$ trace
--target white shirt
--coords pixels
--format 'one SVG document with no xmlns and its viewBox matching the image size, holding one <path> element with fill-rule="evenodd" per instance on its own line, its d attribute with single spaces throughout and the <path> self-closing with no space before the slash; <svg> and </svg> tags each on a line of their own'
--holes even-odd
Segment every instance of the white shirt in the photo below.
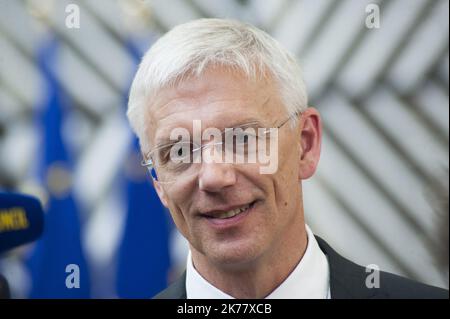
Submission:
<svg viewBox="0 0 450 319">
<path fill-rule="evenodd" d="M 330 299 L 329 271 L 329 266 L 328 261 L 325 255 L 321 250 L 312 232 L 306 224 L 306 229 L 308 241 L 304 255 L 293 271 L 289 275 L 279 286 L 266 297 L 266 299 Z M 233 299 L 233 297 L 223 292 L 204 279 L 193 266 L 191 252 L 189 251 L 186 270 L 186 287 L 187 299 Z"/>
</svg>

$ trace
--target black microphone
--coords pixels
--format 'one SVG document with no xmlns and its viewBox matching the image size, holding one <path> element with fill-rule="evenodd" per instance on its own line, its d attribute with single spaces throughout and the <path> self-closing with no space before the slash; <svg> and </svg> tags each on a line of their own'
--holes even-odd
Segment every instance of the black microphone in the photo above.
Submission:
<svg viewBox="0 0 450 319">
<path fill-rule="evenodd" d="M 38 199 L 30 196 L 21 194 L 0 192 L 0 255 L 4 252 L 8 250 L 33 241 L 40 237 L 43 231 L 44 223 L 44 215 L 42 207 Z M 4 277 L 0 274 L 0 299 L 8 299 L 11 297 L 8 283 Z"/>
<path fill-rule="evenodd" d="M 28 195 L 13 193 L 0 192 L 0 254 L 8 250 L 30 242 L 34 241 L 40 237 L 43 231 L 44 225 L 44 213 L 41 205 L 38 199 Z"/>
</svg>

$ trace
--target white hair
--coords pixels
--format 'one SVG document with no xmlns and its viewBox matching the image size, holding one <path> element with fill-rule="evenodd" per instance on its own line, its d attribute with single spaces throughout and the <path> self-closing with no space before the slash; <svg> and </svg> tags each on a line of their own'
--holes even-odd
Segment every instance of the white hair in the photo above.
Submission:
<svg viewBox="0 0 450 319">
<path fill-rule="evenodd" d="M 289 116 L 301 112 L 307 107 L 307 95 L 300 69 L 293 55 L 284 48 L 273 38 L 263 31 L 249 24 L 237 21 L 221 19 L 199 19 L 177 26 L 163 36 L 147 51 L 142 60 L 133 81 L 130 91 L 127 115 L 133 129 L 140 141 L 141 149 L 147 152 L 150 147 L 149 137 L 145 135 L 148 131 L 147 112 L 151 105 L 151 99 L 159 89 L 178 83 L 189 76 L 200 76 L 207 67 L 213 65 L 225 66 L 242 71 L 249 79 L 268 71 L 278 87 L 281 98 Z"/>
</svg>

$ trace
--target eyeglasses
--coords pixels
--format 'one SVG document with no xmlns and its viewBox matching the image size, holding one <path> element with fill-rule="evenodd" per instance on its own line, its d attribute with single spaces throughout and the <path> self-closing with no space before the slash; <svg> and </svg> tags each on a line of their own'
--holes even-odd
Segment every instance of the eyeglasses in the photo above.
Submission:
<svg viewBox="0 0 450 319">
<path fill-rule="evenodd" d="M 152 149 L 140 164 L 148 169 L 153 179 L 161 183 L 173 183 L 176 181 L 184 181 L 193 177 L 199 172 L 202 162 L 208 163 L 212 162 L 217 163 L 242 164 L 247 163 L 256 163 L 258 154 L 265 153 L 267 141 L 274 136 L 278 139 L 278 130 L 300 113 L 294 113 L 274 128 L 259 128 L 259 123 L 255 122 L 247 123 L 234 128 L 227 128 L 222 131 L 213 131 L 214 142 L 210 142 L 202 145 L 190 140 L 188 141 L 180 140 L 162 145 Z"/>
</svg>

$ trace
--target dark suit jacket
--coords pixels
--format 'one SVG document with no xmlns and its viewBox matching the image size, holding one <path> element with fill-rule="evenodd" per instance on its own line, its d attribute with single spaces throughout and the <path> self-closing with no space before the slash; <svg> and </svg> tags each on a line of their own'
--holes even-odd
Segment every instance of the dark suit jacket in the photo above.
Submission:
<svg viewBox="0 0 450 319">
<path fill-rule="evenodd" d="M 387 272 L 380 272 L 380 281 L 379 288 L 367 288 L 365 283 L 368 275 L 365 268 L 350 261 L 341 256 L 336 252 L 322 239 L 316 236 L 318 242 L 321 249 L 327 257 L 330 269 L 330 287 L 332 299 L 343 299 L 392 298 L 433 298 L 437 298 L 442 299 L 449 298 L 449 292 L 446 290 L 416 282 Z M 186 299 L 186 289 L 185 285 L 186 279 L 186 272 L 181 277 L 167 288 L 154 297 L 156 299 Z"/>
<path fill-rule="evenodd" d="M 10 299 L 10 293 L 8 283 L 4 277 L 0 274 L 0 299 Z"/>
</svg>

